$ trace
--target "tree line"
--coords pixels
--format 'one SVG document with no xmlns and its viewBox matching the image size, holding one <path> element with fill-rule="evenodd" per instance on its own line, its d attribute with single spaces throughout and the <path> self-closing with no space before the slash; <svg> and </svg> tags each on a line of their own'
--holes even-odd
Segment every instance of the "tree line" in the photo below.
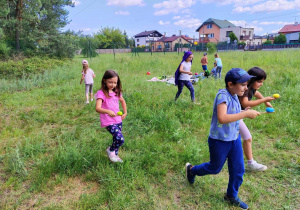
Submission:
<svg viewBox="0 0 300 210">
<path fill-rule="evenodd" d="M 76 50 L 82 49 L 83 54 L 97 48 L 103 49 L 110 48 L 126 48 L 134 45 L 134 41 L 128 38 L 126 31 L 122 31 L 118 29 L 106 27 L 103 28 L 93 35 L 88 37 L 82 34 L 82 31 L 77 32 L 69 31 L 62 32 L 62 29 L 69 23 L 68 16 L 69 13 L 66 9 L 66 7 L 75 7 L 71 0 L 0 0 L 0 58 L 7 58 L 16 54 L 21 54 L 27 56 L 36 56 L 34 55 L 62 58 L 72 58 L 75 54 Z"/>
</svg>

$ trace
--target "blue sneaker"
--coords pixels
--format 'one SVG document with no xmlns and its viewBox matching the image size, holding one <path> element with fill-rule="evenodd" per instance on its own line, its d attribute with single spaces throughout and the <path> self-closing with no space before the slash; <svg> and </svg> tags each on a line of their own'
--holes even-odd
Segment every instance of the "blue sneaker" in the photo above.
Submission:
<svg viewBox="0 0 300 210">
<path fill-rule="evenodd" d="M 226 201 L 234 205 L 235 206 L 239 207 L 243 209 L 249 209 L 248 205 L 240 200 L 238 197 L 228 197 L 227 194 L 225 194 L 224 199 Z"/>
<path fill-rule="evenodd" d="M 191 168 L 193 167 L 190 163 L 186 163 L 185 167 L 186 173 L 186 177 L 190 184 L 193 184 L 195 180 L 195 175 L 191 173 Z"/>
</svg>

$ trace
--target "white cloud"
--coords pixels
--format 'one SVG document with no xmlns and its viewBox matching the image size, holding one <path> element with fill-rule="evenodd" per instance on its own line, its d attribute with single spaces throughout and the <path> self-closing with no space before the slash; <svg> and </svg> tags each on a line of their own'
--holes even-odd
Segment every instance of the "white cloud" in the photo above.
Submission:
<svg viewBox="0 0 300 210">
<path fill-rule="evenodd" d="M 143 1 L 144 0 L 107 0 L 107 5 L 120 6 L 125 6 L 123 7 L 130 6 L 143 6 L 145 5 Z"/>
<path fill-rule="evenodd" d="M 182 19 L 176 22 L 174 22 L 174 25 L 179 26 L 185 28 L 194 28 L 194 29 L 199 27 L 202 24 L 200 20 L 199 19 L 195 19 L 190 18 L 186 19 Z"/>
<path fill-rule="evenodd" d="M 226 5 L 233 4 L 237 7 L 238 6 L 244 6 L 254 4 L 265 0 L 199 0 L 203 3 L 215 3 L 221 5 Z"/>
<path fill-rule="evenodd" d="M 159 3 L 153 5 L 153 6 L 156 10 L 153 14 L 158 16 L 161 15 L 166 15 L 171 13 L 188 12 L 189 12 L 189 10 L 185 10 L 190 7 L 196 3 L 196 0 L 169 0 Z"/>
<path fill-rule="evenodd" d="M 233 9 L 233 12 L 238 13 L 248 12 L 252 13 L 259 12 L 271 12 L 280 11 L 291 10 L 298 6 L 300 9 L 300 5 L 298 5 L 298 1 L 299 1 L 300 4 L 300 0 L 288 1 L 289 0 L 269 0 L 262 3 L 249 7 L 242 7 L 240 6 Z"/>
<path fill-rule="evenodd" d="M 170 24 L 170 21 L 162 22 L 164 21 L 159 21 L 159 25 L 166 25 Z"/>
<path fill-rule="evenodd" d="M 78 0 L 72 0 L 72 3 L 76 6 L 77 6 L 82 3 Z"/>
<path fill-rule="evenodd" d="M 118 11 L 114 13 L 117 15 L 127 15 L 131 14 L 127 11 Z"/>
<path fill-rule="evenodd" d="M 91 28 L 83 28 L 85 29 L 80 29 L 80 31 L 91 31 Z"/>
<path fill-rule="evenodd" d="M 285 25 L 292 24 L 295 22 L 283 22 L 279 21 L 279 22 L 272 21 L 270 22 L 261 22 L 258 24 L 263 25 Z"/>
<path fill-rule="evenodd" d="M 178 16 L 175 16 L 171 19 L 180 19 L 182 17 Z"/>
</svg>

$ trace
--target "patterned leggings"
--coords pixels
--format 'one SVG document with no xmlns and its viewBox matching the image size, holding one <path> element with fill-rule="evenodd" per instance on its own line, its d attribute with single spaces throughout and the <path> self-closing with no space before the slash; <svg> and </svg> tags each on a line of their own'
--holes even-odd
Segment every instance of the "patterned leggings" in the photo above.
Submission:
<svg viewBox="0 0 300 210">
<path fill-rule="evenodd" d="M 110 151 L 115 151 L 116 155 L 118 155 L 118 150 L 120 146 L 122 146 L 124 142 L 124 138 L 122 132 L 122 122 L 118 124 L 113 124 L 106 127 L 107 130 L 112 134 L 113 138 L 113 142 L 111 146 L 110 147 Z"/>
<path fill-rule="evenodd" d="M 187 80 L 179 80 L 178 83 L 178 91 L 176 95 L 175 100 L 177 100 L 177 99 L 180 95 L 182 92 L 184 86 L 185 86 L 190 90 L 191 96 L 191 100 L 194 101 L 195 101 L 194 89 L 192 84 L 191 81 Z"/>
</svg>

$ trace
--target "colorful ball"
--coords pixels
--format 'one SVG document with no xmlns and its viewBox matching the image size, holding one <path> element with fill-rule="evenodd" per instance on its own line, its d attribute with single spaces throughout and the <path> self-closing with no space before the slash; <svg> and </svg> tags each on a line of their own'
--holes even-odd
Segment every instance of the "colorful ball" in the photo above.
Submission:
<svg viewBox="0 0 300 210">
<path fill-rule="evenodd" d="M 118 111 L 117 114 L 118 116 L 122 116 L 124 114 L 120 111 Z"/>
<path fill-rule="evenodd" d="M 266 112 L 271 113 L 271 112 L 275 112 L 275 109 L 270 107 L 267 107 L 266 110 Z"/>
<path fill-rule="evenodd" d="M 275 98 L 279 98 L 281 96 L 278 94 L 273 94 L 274 99 Z"/>
</svg>

